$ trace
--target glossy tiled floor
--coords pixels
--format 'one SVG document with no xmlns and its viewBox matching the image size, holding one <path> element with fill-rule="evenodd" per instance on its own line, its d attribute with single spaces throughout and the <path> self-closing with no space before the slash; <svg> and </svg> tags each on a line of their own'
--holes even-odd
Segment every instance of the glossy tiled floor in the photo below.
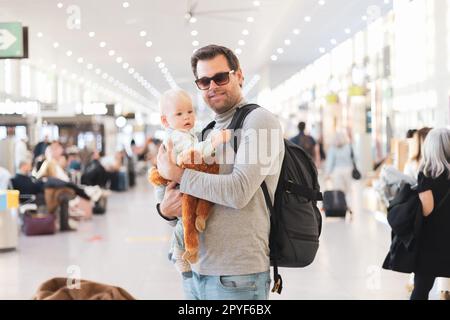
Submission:
<svg viewBox="0 0 450 320">
<path fill-rule="evenodd" d="M 171 229 L 155 212 L 153 194 L 151 189 L 142 178 L 134 190 L 124 193 L 114 193 L 110 198 L 108 212 L 105 216 L 94 216 L 93 220 L 81 223 L 77 232 L 57 234 L 53 236 L 32 237 L 21 236 L 19 247 L 16 251 L 0 253 L 0 299 L 29 299 L 41 283 L 53 277 L 67 277 L 74 274 L 74 270 L 80 273 L 81 278 L 120 286 L 139 299 L 183 299 L 180 278 L 172 265 L 167 261 L 166 256 Z M 408 299 L 407 286 L 408 276 L 379 269 L 389 246 L 390 231 L 387 226 L 375 218 L 374 214 L 360 210 L 360 204 L 354 204 L 355 215 L 352 221 L 337 220 L 329 219 L 325 221 L 321 246 L 314 264 L 306 269 L 282 269 L 281 273 L 284 279 L 284 290 L 281 296 L 271 294 L 271 299 Z M 362 199 L 362 194 L 356 194 L 355 199 Z M 430 298 L 438 298 L 434 291 Z M 357 185 L 354 190 L 362 190 Z"/>
</svg>

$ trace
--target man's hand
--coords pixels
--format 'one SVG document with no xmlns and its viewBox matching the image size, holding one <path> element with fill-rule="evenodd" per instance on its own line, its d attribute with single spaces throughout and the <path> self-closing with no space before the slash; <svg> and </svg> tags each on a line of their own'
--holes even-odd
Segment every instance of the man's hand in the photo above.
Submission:
<svg viewBox="0 0 450 320">
<path fill-rule="evenodd" d="M 181 184 L 181 179 L 185 169 L 179 168 L 176 164 L 175 159 L 173 159 L 173 143 L 170 139 L 167 144 L 167 151 L 164 146 L 165 145 L 161 145 L 157 157 L 157 167 L 159 172 L 162 177 L 168 180 L 174 181 Z"/>
<path fill-rule="evenodd" d="M 160 208 L 161 214 L 170 219 L 177 217 L 181 217 L 182 213 L 181 206 L 181 201 L 182 195 L 178 189 L 176 189 L 177 183 L 172 181 L 166 188 L 163 200 L 160 204 Z"/>
</svg>

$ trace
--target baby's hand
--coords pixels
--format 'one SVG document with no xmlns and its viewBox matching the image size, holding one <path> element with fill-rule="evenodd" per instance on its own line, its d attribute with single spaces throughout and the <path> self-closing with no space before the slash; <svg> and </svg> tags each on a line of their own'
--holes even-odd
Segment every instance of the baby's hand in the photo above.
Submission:
<svg viewBox="0 0 450 320">
<path fill-rule="evenodd" d="M 214 148 L 221 144 L 224 144 L 230 141 L 231 137 L 231 130 L 227 130 L 222 130 L 214 134 L 211 140 L 212 143 Z"/>
</svg>

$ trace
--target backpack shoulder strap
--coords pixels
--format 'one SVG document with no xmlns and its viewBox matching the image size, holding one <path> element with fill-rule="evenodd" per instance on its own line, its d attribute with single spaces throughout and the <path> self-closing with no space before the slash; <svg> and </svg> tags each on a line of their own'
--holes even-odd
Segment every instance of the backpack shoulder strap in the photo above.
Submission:
<svg viewBox="0 0 450 320">
<path fill-rule="evenodd" d="M 229 129 L 235 131 L 242 129 L 244 121 L 249 114 L 256 109 L 260 108 L 260 106 L 256 104 L 248 104 L 238 108 L 234 115 L 230 124 L 227 129 Z M 237 153 L 237 137 L 238 136 L 234 135 L 233 140 L 233 148 L 235 153 Z"/>
<path fill-rule="evenodd" d="M 237 109 L 229 126 L 228 125 L 228 129 L 235 130 L 241 129 L 243 125 L 243 123 L 246 117 L 254 110 L 260 108 L 260 106 L 256 104 L 247 104 Z"/>
<path fill-rule="evenodd" d="M 202 142 L 203 141 L 207 138 L 206 137 L 205 134 L 209 131 L 213 129 L 215 127 L 216 121 L 213 121 L 211 122 L 202 130 L 200 138 Z"/>
</svg>

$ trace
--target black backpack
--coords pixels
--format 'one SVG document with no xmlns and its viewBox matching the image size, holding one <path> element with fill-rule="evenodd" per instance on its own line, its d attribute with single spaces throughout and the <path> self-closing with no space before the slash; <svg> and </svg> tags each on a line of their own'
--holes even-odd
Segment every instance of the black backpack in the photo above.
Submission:
<svg viewBox="0 0 450 320">
<path fill-rule="evenodd" d="M 273 206 L 265 181 L 261 185 L 270 214 L 271 226 L 269 242 L 271 264 L 274 268 L 274 285 L 272 292 L 281 293 L 283 285 L 281 277 L 278 273 L 278 267 L 297 268 L 302 268 L 311 264 L 315 258 L 319 245 L 319 239 L 322 227 L 322 219 L 320 211 L 317 206 L 317 201 L 323 200 L 317 176 L 317 170 L 311 157 L 299 146 L 285 139 L 285 154 L 277 187 Z M 260 106 L 252 104 L 241 107 L 236 111 L 228 128 L 235 131 L 241 129 L 246 116 Z M 204 140 L 206 132 L 214 128 L 215 122 L 211 122 L 202 132 L 201 140 Z M 232 144 L 237 153 L 237 138 L 235 135 Z"/>
</svg>

